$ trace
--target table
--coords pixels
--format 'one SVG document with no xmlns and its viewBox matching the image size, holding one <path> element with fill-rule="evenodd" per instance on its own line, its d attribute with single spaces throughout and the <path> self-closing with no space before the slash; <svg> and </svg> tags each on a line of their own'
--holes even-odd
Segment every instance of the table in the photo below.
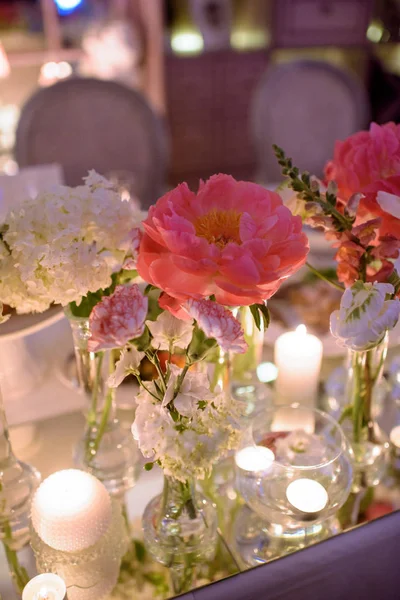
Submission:
<svg viewBox="0 0 400 600">
<path fill-rule="evenodd" d="M 84 419 L 79 411 L 83 403 L 83 398 L 72 384 L 68 382 L 63 374 L 63 365 L 73 349 L 67 322 L 63 320 L 37 336 L 35 341 L 43 354 L 51 358 L 47 374 L 40 387 L 29 394 L 29 398 L 24 398 L 6 405 L 7 413 L 11 415 L 11 423 L 29 423 L 34 419 L 36 426 L 32 443 L 24 447 L 23 438 L 24 430 L 13 433 L 15 451 L 19 458 L 31 463 L 39 469 L 44 478 L 55 471 L 73 466 L 72 454 L 74 446 L 83 431 Z M 134 536 L 140 538 L 140 518 L 147 503 L 162 490 L 162 473 L 157 467 L 150 471 L 143 471 L 137 484 L 126 496 L 128 514 L 133 527 Z M 230 540 L 226 538 L 221 541 L 221 563 L 214 569 L 213 578 L 217 579 L 247 568 L 240 561 Z M 120 585 L 113 595 L 111 600 L 149 600 L 154 598 L 154 585 L 144 582 L 141 590 L 135 589 L 135 580 L 132 585 Z M 0 553 L 0 592 L 2 600 L 18 600 L 10 580 L 2 547 Z M 121 386 L 117 400 L 121 417 L 129 427 L 132 418 L 131 414 L 133 390 L 126 386 Z M 28 549 L 21 557 L 22 562 L 27 565 L 28 571 L 33 577 L 34 571 L 34 560 Z M 146 572 L 156 573 L 160 579 L 165 570 L 149 560 L 145 567 L 141 566 Z M 400 508 L 400 491 L 393 491 L 390 498 L 395 508 Z M 386 500 L 388 496 L 387 490 L 381 487 L 378 491 L 378 498 Z M 270 350 L 267 349 L 265 359 L 270 358 Z M 207 579 L 202 579 L 198 585 L 207 583 Z"/>
</svg>

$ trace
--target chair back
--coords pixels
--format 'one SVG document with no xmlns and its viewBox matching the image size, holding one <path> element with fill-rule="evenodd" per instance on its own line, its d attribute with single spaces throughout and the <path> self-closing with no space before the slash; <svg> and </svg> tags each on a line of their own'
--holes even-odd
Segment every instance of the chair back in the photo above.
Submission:
<svg viewBox="0 0 400 600">
<path fill-rule="evenodd" d="M 325 62 L 315 61 L 297 61 L 286 64 L 279 64 L 268 68 L 258 86 L 253 100 L 251 116 L 251 134 L 256 151 L 258 168 L 256 178 L 261 183 L 279 182 L 282 178 L 281 173 L 272 149 L 272 143 L 281 146 L 298 167 L 318 176 L 322 175 L 325 163 L 333 154 L 334 143 L 365 127 L 368 123 L 369 109 L 367 94 L 362 84 L 346 72 Z"/>
<path fill-rule="evenodd" d="M 79 185 L 89 169 L 93 169 L 107 177 L 115 173 L 124 174 L 124 178 L 133 180 L 133 193 L 139 200 L 143 208 L 150 206 L 164 192 L 167 161 L 167 142 L 163 124 L 140 93 L 117 82 L 73 77 L 37 91 L 23 107 L 16 135 L 16 159 L 20 167 L 58 162 L 62 166 L 66 185 Z"/>
</svg>

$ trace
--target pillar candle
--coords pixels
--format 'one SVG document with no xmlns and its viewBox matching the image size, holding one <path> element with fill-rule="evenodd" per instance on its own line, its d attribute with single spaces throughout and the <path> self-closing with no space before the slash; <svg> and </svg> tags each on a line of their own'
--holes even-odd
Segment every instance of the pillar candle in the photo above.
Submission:
<svg viewBox="0 0 400 600">
<path fill-rule="evenodd" d="M 275 363 L 278 369 L 278 375 L 275 386 L 276 404 L 286 404 L 295 402 L 308 407 L 315 407 L 316 403 L 323 348 L 321 341 L 314 335 L 308 334 L 304 325 L 299 325 L 295 331 L 285 333 L 276 340 L 275 347 Z"/>
</svg>

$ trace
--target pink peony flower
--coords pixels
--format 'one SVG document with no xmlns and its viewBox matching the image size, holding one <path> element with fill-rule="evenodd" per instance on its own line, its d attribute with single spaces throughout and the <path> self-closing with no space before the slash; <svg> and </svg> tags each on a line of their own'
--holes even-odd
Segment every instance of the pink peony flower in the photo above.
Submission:
<svg viewBox="0 0 400 600">
<path fill-rule="evenodd" d="M 243 353 L 247 351 L 248 346 L 244 338 L 244 333 L 238 320 L 232 314 L 230 310 L 215 302 L 208 300 L 189 300 L 185 306 L 190 316 L 197 321 L 199 326 L 209 338 L 214 338 L 225 353 L 231 351 L 237 353 Z"/>
<path fill-rule="evenodd" d="M 118 285 L 111 296 L 105 296 L 93 309 L 90 316 L 90 328 L 91 336 L 88 342 L 88 348 L 90 352 L 95 352 L 109 348 L 123 347 L 129 340 L 139 337 L 144 332 L 144 322 L 147 316 L 148 300 L 140 291 L 137 284 L 128 286 Z"/>
<path fill-rule="evenodd" d="M 220 304 L 236 306 L 257 303 L 269 298 L 277 291 L 283 281 L 300 268 L 305 262 L 309 248 L 307 239 L 302 230 L 301 218 L 293 216 L 283 204 L 279 195 L 253 183 L 237 182 L 231 176 L 219 174 L 212 177 L 206 182 L 201 182 L 198 193 L 191 192 L 186 184 L 182 184 L 159 199 L 155 206 L 150 208 L 149 215 L 143 224 L 145 231 L 141 243 L 137 268 L 141 277 L 159 288 L 176 301 L 175 308 L 190 298 L 199 299 L 214 295 Z M 165 308 L 173 302 L 164 296 Z"/>
<path fill-rule="evenodd" d="M 327 181 L 335 181 L 338 186 L 338 195 L 345 201 L 349 200 L 353 193 L 364 192 L 366 187 L 380 180 L 384 180 L 393 175 L 400 172 L 400 126 L 391 122 L 381 126 L 372 122 L 368 131 L 361 131 L 352 135 L 345 140 L 336 142 L 333 159 L 326 164 L 325 171 Z"/>
</svg>

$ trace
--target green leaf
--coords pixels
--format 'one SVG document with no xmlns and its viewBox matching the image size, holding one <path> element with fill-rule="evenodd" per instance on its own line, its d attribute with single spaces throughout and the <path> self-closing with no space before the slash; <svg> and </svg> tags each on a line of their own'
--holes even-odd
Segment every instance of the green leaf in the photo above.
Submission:
<svg viewBox="0 0 400 600">
<path fill-rule="evenodd" d="M 75 302 L 70 302 L 69 307 L 71 312 L 74 316 L 79 317 L 88 318 L 90 315 L 95 305 L 97 305 L 102 299 L 103 295 L 107 295 L 101 290 L 95 292 L 88 292 L 87 296 L 83 297 L 79 305 Z"/>
<path fill-rule="evenodd" d="M 250 306 L 250 310 L 254 320 L 256 326 L 258 330 L 261 330 L 261 320 L 260 315 L 258 309 L 258 304 L 254 304 Z"/>
<path fill-rule="evenodd" d="M 270 315 L 269 310 L 265 304 L 254 304 L 250 306 L 250 310 L 254 320 L 256 326 L 259 331 L 261 331 L 261 317 L 263 320 L 263 330 L 268 329 L 270 322 Z"/>
<path fill-rule="evenodd" d="M 216 347 L 217 343 L 214 338 L 208 338 L 202 330 L 198 326 L 195 322 L 192 339 L 188 347 L 187 351 L 187 355 L 192 362 L 195 362 L 202 359 L 212 348 Z"/>
<path fill-rule="evenodd" d="M 144 545 L 140 540 L 134 539 L 133 541 L 137 560 L 141 563 L 145 563 L 146 553 L 145 547 Z"/>
<path fill-rule="evenodd" d="M 154 466 L 154 462 L 147 462 L 146 464 L 145 462 L 144 468 L 146 471 L 150 471 L 152 470 Z"/>
<path fill-rule="evenodd" d="M 141 336 L 130 341 L 131 344 L 135 346 L 138 350 L 143 352 L 147 350 L 150 346 L 151 338 L 149 330 L 146 326 L 142 335 Z"/>
<path fill-rule="evenodd" d="M 146 295 L 150 292 L 154 290 L 157 290 L 156 286 L 151 285 L 153 284 L 148 284 L 145 289 L 144 292 L 145 296 Z"/>
</svg>

